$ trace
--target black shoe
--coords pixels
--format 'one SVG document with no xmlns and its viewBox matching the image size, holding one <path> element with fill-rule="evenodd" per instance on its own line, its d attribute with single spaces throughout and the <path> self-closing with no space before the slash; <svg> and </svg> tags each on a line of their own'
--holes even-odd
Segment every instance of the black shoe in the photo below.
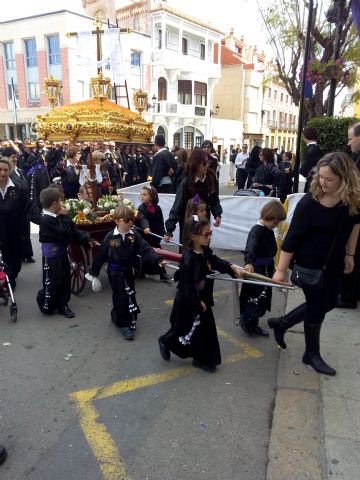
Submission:
<svg viewBox="0 0 360 480">
<path fill-rule="evenodd" d="M 160 276 L 160 281 L 166 282 L 167 283 L 171 283 L 172 281 L 171 277 L 170 276 L 166 271 L 165 273 L 161 273 Z"/>
<path fill-rule="evenodd" d="M 75 317 L 75 313 L 71 311 L 71 309 L 67 306 L 69 305 L 65 305 L 65 306 L 58 309 L 58 313 L 61 315 L 65 316 L 67 318 L 73 318 Z"/>
<path fill-rule="evenodd" d="M 30 257 L 23 258 L 25 259 L 23 261 L 26 263 L 35 263 L 35 259 L 34 258 L 30 256 Z"/>
<path fill-rule="evenodd" d="M 269 332 L 262 328 L 263 327 L 257 326 L 250 331 L 253 333 L 257 335 L 265 337 L 269 337 Z"/>
<path fill-rule="evenodd" d="M 160 352 L 161 357 L 166 361 L 169 361 L 170 359 L 170 352 L 169 350 L 163 341 L 161 337 L 160 336 L 158 340 Z"/>
<path fill-rule="evenodd" d="M 0 446 L 0 465 L 2 465 L 5 461 L 7 457 L 7 452 L 6 448 L 1 445 Z"/>
<path fill-rule="evenodd" d="M 209 373 L 213 373 L 216 371 L 216 367 L 214 366 L 208 366 L 203 364 L 196 359 L 193 359 L 192 364 L 195 368 L 199 368 Z"/>
<path fill-rule="evenodd" d="M 320 354 L 309 352 L 305 352 L 302 360 L 304 364 L 312 368 L 317 372 L 321 374 L 332 376 L 336 375 L 336 370 L 331 367 L 321 358 Z"/>
<path fill-rule="evenodd" d="M 344 300 L 339 296 L 337 301 L 336 308 L 351 309 L 355 309 L 357 308 L 357 304 L 356 300 Z"/>
<path fill-rule="evenodd" d="M 135 336 L 135 331 L 128 327 L 120 327 L 119 329 L 121 334 L 124 338 L 125 339 L 131 341 L 129 340 L 134 340 Z"/>
<path fill-rule="evenodd" d="M 242 323 L 241 320 L 239 324 L 241 328 L 247 335 L 251 336 L 253 332 L 252 330 L 248 328 L 248 326 L 244 323 Z"/>
</svg>

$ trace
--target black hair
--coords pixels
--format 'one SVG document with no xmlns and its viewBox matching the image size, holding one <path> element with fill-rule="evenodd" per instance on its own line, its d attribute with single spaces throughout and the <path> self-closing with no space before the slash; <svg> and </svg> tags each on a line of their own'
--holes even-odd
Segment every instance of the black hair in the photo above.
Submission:
<svg viewBox="0 0 360 480">
<path fill-rule="evenodd" d="M 149 194 L 151 199 L 151 203 L 154 205 L 157 205 L 159 201 L 158 192 L 153 186 L 146 186 L 142 187 L 142 190 L 146 190 Z"/>
<path fill-rule="evenodd" d="M 155 145 L 156 145 L 160 147 L 164 147 L 165 145 L 165 136 L 161 134 L 157 134 L 155 137 L 154 141 Z"/>
<path fill-rule="evenodd" d="M 204 219 L 198 221 L 196 216 L 192 216 L 185 220 L 182 241 L 183 247 L 189 250 L 193 249 L 194 245 L 191 236 L 201 234 L 205 227 L 210 225 L 209 221 Z"/>
<path fill-rule="evenodd" d="M 312 141 L 316 141 L 317 139 L 317 132 L 315 128 L 311 127 L 305 127 L 303 131 L 303 136 L 308 140 Z"/>
</svg>

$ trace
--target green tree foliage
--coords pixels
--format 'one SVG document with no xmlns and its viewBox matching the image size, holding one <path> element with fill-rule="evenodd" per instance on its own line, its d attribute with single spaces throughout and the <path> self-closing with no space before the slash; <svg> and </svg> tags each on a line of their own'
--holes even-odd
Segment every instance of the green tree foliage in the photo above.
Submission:
<svg viewBox="0 0 360 480">
<path fill-rule="evenodd" d="M 360 121 L 360 119 L 349 117 L 323 117 L 321 118 L 314 118 L 310 119 L 307 125 L 316 129 L 318 134 L 318 143 L 323 153 L 325 154 L 336 151 L 342 151 L 347 153 L 351 153 L 351 151 L 347 145 L 348 140 L 348 129 L 351 124 Z"/>
<path fill-rule="evenodd" d="M 308 77 L 313 81 L 313 97 L 306 100 L 305 119 L 325 116 L 327 105 L 327 89 L 333 77 L 337 80 L 337 96 L 346 85 L 350 87 L 355 84 L 357 68 L 360 64 L 360 45 L 357 32 L 352 22 L 350 4 L 349 0 L 320 0 L 314 2 L 313 19 L 311 28 L 310 59 L 308 65 Z M 272 0 L 270 6 L 265 7 L 258 0 L 258 6 L 264 20 L 268 35 L 276 56 L 275 60 L 277 68 L 276 74 L 284 84 L 295 104 L 299 106 L 300 94 L 300 78 L 304 60 L 305 41 L 308 13 L 308 2 L 304 0 Z M 339 20 L 342 26 L 340 38 L 340 54 L 338 63 L 333 60 L 336 31 Z M 339 10 L 336 14 L 335 4 Z"/>
</svg>

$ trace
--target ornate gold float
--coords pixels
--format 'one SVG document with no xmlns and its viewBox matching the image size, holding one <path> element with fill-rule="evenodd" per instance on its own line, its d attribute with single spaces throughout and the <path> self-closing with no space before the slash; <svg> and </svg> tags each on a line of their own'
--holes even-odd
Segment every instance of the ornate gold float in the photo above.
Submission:
<svg viewBox="0 0 360 480">
<path fill-rule="evenodd" d="M 50 141 L 59 141 L 70 140 L 74 142 L 89 141 L 100 141 L 106 139 L 125 143 L 129 142 L 134 143 L 150 143 L 154 134 L 151 123 L 145 121 L 140 113 L 133 112 L 128 109 L 103 98 L 97 98 L 80 102 L 61 107 L 54 108 L 44 115 L 38 115 L 34 128 L 38 136 Z"/>
</svg>

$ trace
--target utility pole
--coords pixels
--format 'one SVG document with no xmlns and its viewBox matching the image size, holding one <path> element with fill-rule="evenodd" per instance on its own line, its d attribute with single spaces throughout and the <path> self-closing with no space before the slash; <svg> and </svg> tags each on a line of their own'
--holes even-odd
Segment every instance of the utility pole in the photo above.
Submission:
<svg viewBox="0 0 360 480">
<path fill-rule="evenodd" d="M 307 27 L 305 42 L 305 47 L 304 58 L 303 71 L 300 86 L 300 100 L 299 107 L 298 128 L 297 133 L 296 152 L 296 156 L 294 168 L 294 181 L 293 192 L 298 193 L 299 179 L 300 155 L 300 148 L 303 126 L 305 91 L 306 78 L 309 55 L 310 43 L 310 36 L 312 23 L 313 9 L 313 0 L 309 0 L 308 5 L 308 10 L 309 8 Z"/>
</svg>

